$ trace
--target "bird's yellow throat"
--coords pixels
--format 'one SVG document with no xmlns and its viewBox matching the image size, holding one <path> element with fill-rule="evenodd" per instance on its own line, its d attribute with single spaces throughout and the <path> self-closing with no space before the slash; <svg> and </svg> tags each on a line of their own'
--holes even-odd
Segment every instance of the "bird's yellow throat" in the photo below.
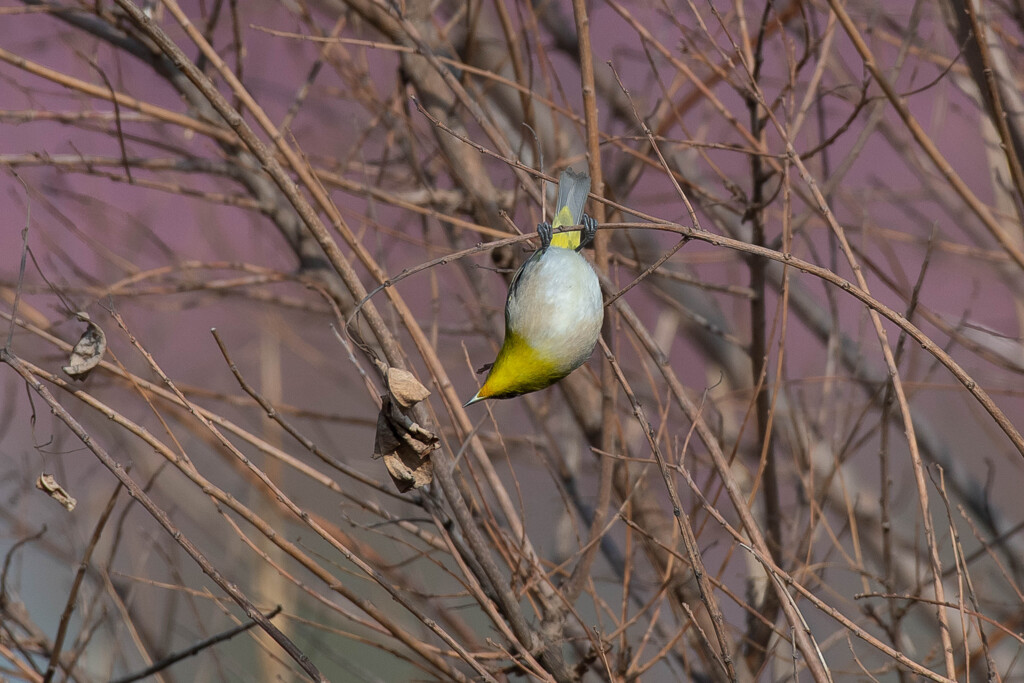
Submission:
<svg viewBox="0 0 1024 683">
<path fill-rule="evenodd" d="M 478 392 L 476 398 L 507 398 L 534 391 L 547 387 L 562 375 L 554 362 L 529 345 L 519 334 L 509 331 L 506 338 L 485 382 Z"/>
</svg>

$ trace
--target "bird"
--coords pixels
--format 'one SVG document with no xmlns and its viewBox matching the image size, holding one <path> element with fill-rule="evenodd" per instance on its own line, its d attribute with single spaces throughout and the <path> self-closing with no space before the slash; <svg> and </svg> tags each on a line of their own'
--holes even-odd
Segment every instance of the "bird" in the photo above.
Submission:
<svg viewBox="0 0 1024 683">
<path fill-rule="evenodd" d="M 542 245 L 522 265 L 511 280 L 505 306 L 505 331 L 502 345 L 483 384 L 465 406 L 489 399 L 507 399 L 546 388 L 570 374 L 590 357 L 600 334 L 604 313 L 603 301 L 599 281 L 591 265 L 579 252 L 596 236 L 597 222 L 582 212 L 591 184 L 589 174 L 568 169 L 560 175 L 553 222 L 538 224 L 537 231 Z M 581 225 L 583 229 L 552 234 L 555 228 Z"/>
</svg>

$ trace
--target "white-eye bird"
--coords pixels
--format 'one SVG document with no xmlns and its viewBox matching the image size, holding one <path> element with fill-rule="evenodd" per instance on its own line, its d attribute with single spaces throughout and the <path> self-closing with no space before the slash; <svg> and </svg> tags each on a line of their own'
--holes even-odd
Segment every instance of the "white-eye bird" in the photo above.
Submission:
<svg viewBox="0 0 1024 683">
<path fill-rule="evenodd" d="M 541 223 L 537 229 L 542 246 L 524 262 L 511 281 L 505 307 L 505 333 L 502 346 L 483 385 L 466 406 L 487 399 L 510 398 L 545 388 L 565 377 L 589 358 L 597 342 L 603 322 L 603 301 L 598 279 L 591 265 L 579 252 L 596 234 L 597 222 L 581 213 L 592 183 L 588 174 L 569 170 L 561 173 L 553 223 Z M 551 234 L 554 228 L 581 225 L 584 230 Z"/>
</svg>

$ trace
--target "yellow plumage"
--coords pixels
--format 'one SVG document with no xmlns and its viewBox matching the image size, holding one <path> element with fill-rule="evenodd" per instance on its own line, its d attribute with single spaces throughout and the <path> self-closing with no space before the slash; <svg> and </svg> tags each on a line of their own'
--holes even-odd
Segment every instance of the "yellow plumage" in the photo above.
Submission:
<svg viewBox="0 0 1024 683">
<path fill-rule="evenodd" d="M 591 238 L 596 225 L 581 214 L 590 186 L 589 176 L 569 170 L 560 176 L 558 201 L 552 226 L 537 226 L 542 238 L 542 247 L 523 264 L 511 282 L 505 308 L 506 329 L 503 344 L 482 387 L 466 405 L 490 398 L 509 398 L 545 388 L 566 376 L 589 358 L 597 341 L 603 320 L 603 303 L 598 280 L 588 261 L 577 251 L 584 240 Z M 581 217 L 589 231 L 584 237 L 579 230 L 551 235 L 550 228 L 579 225 Z"/>
<path fill-rule="evenodd" d="M 579 247 L 580 241 L 580 231 L 570 231 L 553 235 L 551 243 L 552 246 L 575 250 Z M 573 216 L 569 207 L 562 207 L 558 212 L 552 222 L 553 229 L 577 224 Z"/>
</svg>

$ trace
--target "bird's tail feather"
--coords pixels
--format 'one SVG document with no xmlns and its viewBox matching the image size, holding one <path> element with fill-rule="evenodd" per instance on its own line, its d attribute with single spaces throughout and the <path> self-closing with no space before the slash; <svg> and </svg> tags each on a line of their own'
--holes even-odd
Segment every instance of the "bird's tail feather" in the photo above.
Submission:
<svg viewBox="0 0 1024 683">
<path fill-rule="evenodd" d="M 560 175 L 558 187 L 558 197 L 552 224 L 554 228 L 579 224 L 591 184 L 590 176 L 585 172 L 578 172 L 568 169 Z M 552 245 L 575 249 L 580 244 L 580 231 L 574 231 L 555 235 L 552 241 Z"/>
<path fill-rule="evenodd" d="M 590 189 L 591 181 L 590 176 L 585 172 L 577 172 L 569 168 L 560 175 L 558 189 L 558 198 L 555 211 L 556 221 L 554 227 L 558 227 L 557 218 L 563 208 L 568 208 L 571 216 L 572 222 L 566 225 L 577 225 L 582 215 L 582 210 Z"/>
</svg>

